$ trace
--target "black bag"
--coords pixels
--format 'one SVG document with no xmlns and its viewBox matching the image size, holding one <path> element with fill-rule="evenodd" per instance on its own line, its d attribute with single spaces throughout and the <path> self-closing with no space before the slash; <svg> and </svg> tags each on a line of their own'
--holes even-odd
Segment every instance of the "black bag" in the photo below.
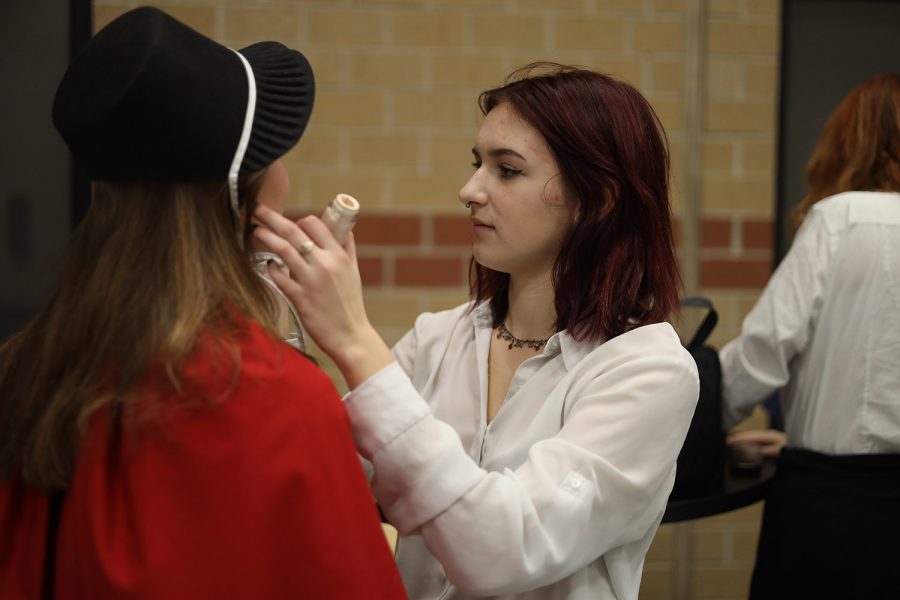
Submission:
<svg viewBox="0 0 900 600">
<path fill-rule="evenodd" d="M 717 350 L 704 344 L 718 320 L 717 312 L 707 298 L 694 297 L 681 300 L 681 308 L 697 308 L 706 309 L 706 315 L 685 347 L 691 354 L 697 364 L 700 388 L 697 406 L 685 441 L 677 460 L 676 478 L 670 500 L 706 495 L 720 490 L 723 483 L 725 463 L 725 433 L 722 426 L 722 397 L 721 368 Z"/>
</svg>

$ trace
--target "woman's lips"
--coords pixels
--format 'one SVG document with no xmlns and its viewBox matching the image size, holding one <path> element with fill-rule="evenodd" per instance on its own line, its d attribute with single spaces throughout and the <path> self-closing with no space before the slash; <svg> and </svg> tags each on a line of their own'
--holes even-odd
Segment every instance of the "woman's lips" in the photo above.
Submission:
<svg viewBox="0 0 900 600">
<path fill-rule="evenodd" d="M 477 233 L 482 232 L 486 232 L 495 228 L 477 219 L 471 219 L 473 232 Z"/>
</svg>

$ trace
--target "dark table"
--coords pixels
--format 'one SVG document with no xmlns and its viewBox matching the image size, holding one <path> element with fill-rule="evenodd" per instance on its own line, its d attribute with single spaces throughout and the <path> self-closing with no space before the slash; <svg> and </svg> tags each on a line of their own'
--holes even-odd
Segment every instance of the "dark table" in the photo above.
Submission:
<svg viewBox="0 0 900 600">
<path fill-rule="evenodd" d="M 761 500 L 765 497 L 768 484 L 776 471 L 776 459 L 766 458 L 757 474 L 736 474 L 732 472 L 730 462 L 726 462 L 723 482 L 721 488 L 704 495 L 676 500 L 669 500 L 663 518 L 661 523 L 671 523 L 705 517 L 738 509 L 749 505 Z"/>
</svg>

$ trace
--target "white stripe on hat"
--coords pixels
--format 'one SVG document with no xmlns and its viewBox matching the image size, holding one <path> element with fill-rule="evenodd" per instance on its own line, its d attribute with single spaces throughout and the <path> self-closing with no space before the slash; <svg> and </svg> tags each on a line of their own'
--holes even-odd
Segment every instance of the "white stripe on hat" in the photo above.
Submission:
<svg viewBox="0 0 900 600">
<path fill-rule="evenodd" d="M 229 191 L 232 208 L 239 224 L 240 216 L 238 205 L 238 175 L 250 138 L 255 110 L 256 98 L 256 89 L 255 78 L 251 66 L 245 57 L 238 52 L 234 51 L 240 59 L 246 71 L 248 82 L 248 99 L 242 132 L 228 174 Z"/>
</svg>

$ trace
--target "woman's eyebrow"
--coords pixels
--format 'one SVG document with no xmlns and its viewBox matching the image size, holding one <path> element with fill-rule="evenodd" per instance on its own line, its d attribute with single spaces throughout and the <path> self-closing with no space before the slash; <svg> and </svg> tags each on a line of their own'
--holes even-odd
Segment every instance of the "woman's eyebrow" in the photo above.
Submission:
<svg viewBox="0 0 900 600">
<path fill-rule="evenodd" d="M 495 148 L 488 151 L 487 154 L 492 157 L 499 158 L 507 155 L 511 155 L 517 157 L 523 161 L 527 160 L 526 158 L 516 151 L 509 148 L 502 147 L 498 148 Z M 473 155 L 480 157 L 480 154 L 477 149 L 473 147 L 472 150 Z"/>
</svg>

